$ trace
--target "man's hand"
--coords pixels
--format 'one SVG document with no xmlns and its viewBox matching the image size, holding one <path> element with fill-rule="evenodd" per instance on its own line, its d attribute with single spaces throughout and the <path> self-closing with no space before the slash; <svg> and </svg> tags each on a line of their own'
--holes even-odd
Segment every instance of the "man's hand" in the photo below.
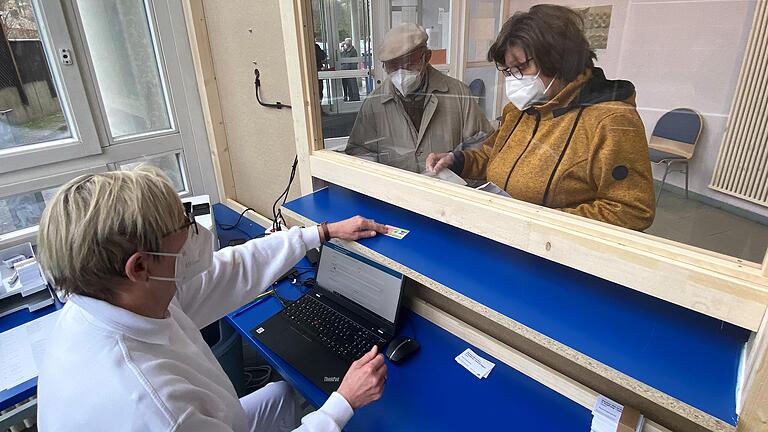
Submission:
<svg viewBox="0 0 768 432">
<path fill-rule="evenodd" d="M 426 168 L 429 172 L 436 173 L 444 169 L 449 168 L 453 165 L 455 160 L 453 154 L 454 153 L 430 153 L 427 158 L 426 163 Z"/>
<path fill-rule="evenodd" d="M 383 388 L 386 380 L 386 368 L 383 355 L 377 353 L 378 348 L 374 345 L 372 349 L 361 358 L 353 362 L 343 379 L 337 392 L 343 396 L 353 409 L 362 407 L 380 398 L 383 392 Z"/>
<path fill-rule="evenodd" d="M 364 238 L 374 237 L 378 233 L 385 234 L 389 231 L 387 226 L 359 216 L 354 217 L 346 220 L 328 224 L 328 230 L 331 238 L 338 238 L 352 241 Z"/>
</svg>

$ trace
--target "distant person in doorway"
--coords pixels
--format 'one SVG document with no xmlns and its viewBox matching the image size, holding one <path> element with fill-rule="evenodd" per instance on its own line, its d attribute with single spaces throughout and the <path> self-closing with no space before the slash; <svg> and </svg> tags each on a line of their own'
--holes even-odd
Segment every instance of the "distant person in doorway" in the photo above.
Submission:
<svg viewBox="0 0 768 432">
<path fill-rule="evenodd" d="M 342 60 L 340 68 L 342 70 L 357 70 L 359 65 L 358 52 L 354 46 L 351 38 L 346 38 L 341 45 L 341 52 L 340 56 Z M 344 101 L 360 101 L 358 83 L 358 78 L 342 78 L 342 84 L 344 99 Z M 350 60 L 344 62 L 344 59 L 355 59 L 354 62 Z"/>
<path fill-rule="evenodd" d="M 324 65 L 327 58 L 327 54 L 316 41 L 315 45 L 316 67 L 318 72 L 324 70 Z M 321 105 L 322 105 L 323 93 L 323 80 L 319 79 L 318 80 L 319 96 Z"/>
</svg>

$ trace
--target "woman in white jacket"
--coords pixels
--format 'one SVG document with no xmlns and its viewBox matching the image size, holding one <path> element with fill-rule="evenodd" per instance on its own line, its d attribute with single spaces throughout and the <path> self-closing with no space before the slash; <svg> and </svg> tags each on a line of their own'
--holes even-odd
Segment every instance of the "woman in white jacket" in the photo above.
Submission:
<svg viewBox="0 0 768 432">
<path fill-rule="evenodd" d="M 353 240 L 386 232 L 387 227 L 360 217 L 318 227 L 294 228 L 212 253 L 212 234 L 187 218 L 177 193 L 162 175 L 152 171 L 136 170 L 80 176 L 62 187 L 47 208 L 40 223 L 39 244 L 41 260 L 48 277 L 69 297 L 52 332 L 38 380 L 38 426 L 41 431 L 272 431 L 284 430 L 340 431 L 352 415 L 353 410 L 380 398 L 387 372 L 382 356 L 373 350 L 352 365 L 338 389 L 319 410 L 298 421 L 295 392 L 287 383 L 273 383 L 239 400 L 233 387 L 198 330 L 253 299 L 302 258 L 307 250 L 332 237 Z"/>
</svg>

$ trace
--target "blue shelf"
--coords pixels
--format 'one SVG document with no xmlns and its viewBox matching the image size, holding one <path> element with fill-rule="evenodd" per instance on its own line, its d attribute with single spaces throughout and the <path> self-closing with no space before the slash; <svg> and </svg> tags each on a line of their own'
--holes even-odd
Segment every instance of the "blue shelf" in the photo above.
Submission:
<svg viewBox="0 0 768 432">
<path fill-rule="evenodd" d="M 384 395 L 380 400 L 357 411 L 345 429 L 351 431 L 387 432 L 401 430 L 427 431 L 434 430 L 509 430 L 555 432 L 588 430 L 592 418 L 591 411 L 526 376 L 479 349 L 473 347 L 455 336 L 408 310 L 402 312 L 399 333 L 417 338 L 422 346 L 421 350 L 399 366 L 387 361 L 388 375 Z M 269 298 L 252 307 L 246 306 L 228 315 L 227 319 L 240 334 L 265 357 L 267 361 L 309 401 L 318 408 L 329 397 L 300 373 L 263 345 L 250 334 L 251 330 L 280 310 L 282 306 L 273 298 Z M 453 360 L 467 348 L 472 348 L 477 354 L 497 364 L 487 379 L 478 379 Z M 277 286 L 282 297 L 292 300 L 301 295 L 300 288 L 285 280 Z M 309 266 L 305 259 L 299 266 Z"/>
<path fill-rule="evenodd" d="M 749 331 L 565 266 L 343 188 L 332 186 L 288 203 L 287 208 L 314 221 L 333 221 L 348 218 L 358 214 L 412 231 L 402 240 L 381 236 L 359 241 L 365 246 L 521 323 L 630 376 L 731 424 L 736 424 L 735 403 L 737 373 L 742 349 L 749 336 Z"/>
</svg>

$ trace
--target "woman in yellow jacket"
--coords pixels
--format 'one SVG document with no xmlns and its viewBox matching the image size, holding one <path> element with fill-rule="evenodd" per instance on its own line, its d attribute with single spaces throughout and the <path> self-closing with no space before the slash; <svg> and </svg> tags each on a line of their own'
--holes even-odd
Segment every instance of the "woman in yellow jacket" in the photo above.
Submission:
<svg viewBox="0 0 768 432">
<path fill-rule="evenodd" d="M 582 18 L 575 12 L 562 6 L 536 5 L 527 12 L 516 13 L 503 26 L 488 54 L 489 61 L 494 61 L 505 77 L 505 90 L 510 103 L 504 108 L 500 128 L 477 149 L 428 155 L 427 168 L 435 172 L 448 168 L 465 178 L 485 180 L 494 183 L 514 198 L 635 230 L 644 230 L 652 224 L 655 212 L 653 182 L 644 127 L 635 107 L 635 89 L 631 82 L 620 80 L 607 80 L 602 70 L 594 66 L 595 55 L 584 36 Z"/>
</svg>

